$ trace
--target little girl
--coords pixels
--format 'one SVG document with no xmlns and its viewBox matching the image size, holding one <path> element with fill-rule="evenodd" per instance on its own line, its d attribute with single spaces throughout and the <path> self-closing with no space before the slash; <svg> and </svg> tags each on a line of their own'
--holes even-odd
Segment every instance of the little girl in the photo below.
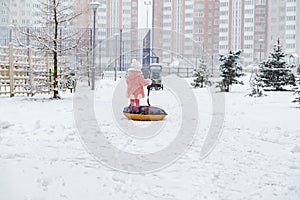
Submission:
<svg viewBox="0 0 300 200">
<path fill-rule="evenodd" d="M 133 106 L 133 105 L 138 106 L 140 105 L 140 99 L 145 97 L 143 96 L 145 96 L 143 87 L 151 84 L 151 80 L 145 79 L 144 78 L 144 77 L 141 70 L 141 64 L 135 59 L 132 60 L 131 68 L 128 69 L 128 72 L 126 77 L 127 89 L 127 95 L 130 100 L 130 105 Z"/>
</svg>

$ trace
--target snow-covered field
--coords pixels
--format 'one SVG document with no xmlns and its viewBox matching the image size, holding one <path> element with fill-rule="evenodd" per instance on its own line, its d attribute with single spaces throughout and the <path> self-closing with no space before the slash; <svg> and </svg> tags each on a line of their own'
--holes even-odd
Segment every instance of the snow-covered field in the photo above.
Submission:
<svg viewBox="0 0 300 200">
<path fill-rule="evenodd" d="M 267 97 L 255 98 L 247 96 L 249 85 L 233 85 L 232 92 L 225 94 L 225 116 L 222 130 L 212 152 L 203 158 L 200 154 L 209 130 L 212 117 L 212 96 L 208 89 L 189 89 L 194 93 L 198 108 L 198 125 L 191 144 L 187 145 L 181 156 L 172 154 L 174 148 L 167 151 L 174 157 L 173 162 L 164 162 L 164 156 L 159 157 L 156 168 L 132 171 L 130 166 L 124 165 L 130 161 L 133 167 L 138 161 L 125 159 L 119 154 L 111 157 L 115 162 L 106 161 L 112 156 L 103 148 L 107 160 L 88 152 L 93 152 L 83 138 L 85 133 L 78 129 L 81 120 L 89 122 L 89 116 L 78 116 L 75 110 L 85 109 L 74 106 L 75 99 L 85 102 L 84 95 L 62 94 L 63 100 L 53 101 L 46 95 L 39 95 L 32 97 L 16 97 L 12 98 L 0 96 L 0 200 L 52 200 L 61 199 L 80 200 L 109 199 L 150 200 L 200 200 L 204 199 L 213 200 L 257 199 L 278 200 L 296 200 L 300 198 L 300 106 L 290 103 L 294 95 L 290 92 L 269 92 Z M 150 92 L 150 103 L 166 110 L 168 115 L 164 121 L 156 122 L 131 122 L 123 117 L 121 108 L 126 101 L 119 99 L 125 94 L 122 79 L 117 83 L 107 80 L 98 81 L 93 102 L 95 116 L 99 127 L 107 143 L 115 147 L 121 152 L 146 155 L 167 149 L 169 144 L 176 140 L 181 128 L 185 126 L 183 116 L 185 104 L 179 94 L 166 85 L 166 90 Z M 153 127 L 158 129 L 150 137 L 141 131 L 126 133 L 134 127 L 138 130 L 147 130 L 148 135 Z M 89 89 L 81 82 L 81 91 L 85 91 L 85 95 L 89 95 Z M 87 133 L 93 128 L 84 127 Z M 86 101 L 88 110 L 90 101 Z M 246 84 L 248 77 L 244 77 Z M 139 138 L 140 133 L 144 138 Z"/>
</svg>

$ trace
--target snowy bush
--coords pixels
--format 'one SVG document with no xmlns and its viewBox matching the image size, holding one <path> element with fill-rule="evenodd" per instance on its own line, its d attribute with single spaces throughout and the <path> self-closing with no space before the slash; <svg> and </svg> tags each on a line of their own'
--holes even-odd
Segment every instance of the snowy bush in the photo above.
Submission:
<svg viewBox="0 0 300 200">
<path fill-rule="evenodd" d="M 295 92 L 294 95 L 298 96 L 291 102 L 298 103 L 300 104 L 300 72 L 298 72 L 299 77 L 298 78 L 298 84 L 294 89 Z"/>
<path fill-rule="evenodd" d="M 248 95 L 254 97 L 258 97 L 267 96 L 262 92 L 264 91 L 262 85 L 263 87 L 263 83 L 260 78 L 258 74 L 259 73 L 255 73 L 250 80 L 251 91 L 252 92 Z"/>
</svg>

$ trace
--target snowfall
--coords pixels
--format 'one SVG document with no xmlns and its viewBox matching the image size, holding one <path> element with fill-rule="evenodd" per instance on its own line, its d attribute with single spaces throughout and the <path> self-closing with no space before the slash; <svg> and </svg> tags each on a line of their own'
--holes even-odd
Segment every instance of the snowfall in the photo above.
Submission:
<svg viewBox="0 0 300 200">
<path fill-rule="evenodd" d="M 111 200 L 168 200 L 235 200 L 239 199 L 290 200 L 300 200 L 300 104 L 290 103 L 294 97 L 292 92 L 266 92 L 267 96 L 256 98 L 247 96 L 250 92 L 248 76 L 243 77 L 245 85 L 233 85 L 230 93 L 221 93 L 210 88 L 202 88 L 194 89 L 188 85 L 192 79 L 181 79 L 177 82 L 164 80 L 164 90 L 151 91 L 149 100 L 152 105 L 164 109 L 168 114 L 164 120 L 153 122 L 130 121 L 124 117 L 122 108 L 128 104 L 125 94 L 126 86 L 123 79 L 113 80 L 97 80 L 95 92 L 91 91 L 85 80 L 79 81 L 76 93 L 61 92 L 62 100 L 51 100 L 47 94 L 30 97 L 18 95 L 14 97 L 0 96 L 0 200 L 7 200 L 93 200 L 98 199 Z M 146 105 L 146 97 L 140 102 Z M 179 88 L 186 88 L 181 92 Z"/>
</svg>

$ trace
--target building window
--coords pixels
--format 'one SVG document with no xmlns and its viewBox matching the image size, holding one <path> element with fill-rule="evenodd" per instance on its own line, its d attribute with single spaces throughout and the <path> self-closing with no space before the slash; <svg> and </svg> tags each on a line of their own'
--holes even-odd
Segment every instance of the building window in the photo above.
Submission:
<svg viewBox="0 0 300 200">
<path fill-rule="evenodd" d="M 257 17 L 255 21 L 259 23 L 264 23 L 265 22 L 265 18 L 263 17 Z"/>
<path fill-rule="evenodd" d="M 253 14 L 253 9 L 246 9 L 245 12 L 245 14 Z"/>
<path fill-rule="evenodd" d="M 221 11 L 220 14 L 220 16 L 228 16 L 228 11 Z"/>
<path fill-rule="evenodd" d="M 243 38 L 245 38 L 245 40 L 253 40 L 253 36 L 251 35 L 247 35 Z"/>
<path fill-rule="evenodd" d="M 295 48 L 295 44 L 293 43 L 288 43 L 290 44 L 286 44 L 286 48 L 289 49 L 294 49 Z"/>
<path fill-rule="evenodd" d="M 219 41 L 227 41 L 229 39 L 225 36 L 221 36 L 219 39 Z"/>
<path fill-rule="evenodd" d="M 214 25 L 218 25 L 219 24 L 219 20 L 217 19 L 214 20 Z"/>
<path fill-rule="evenodd" d="M 222 32 L 228 32 L 228 28 L 220 28 L 219 31 Z"/>
<path fill-rule="evenodd" d="M 220 5 L 220 7 L 228 7 L 228 2 L 221 2 Z"/>
<path fill-rule="evenodd" d="M 296 39 L 295 34 L 287 34 L 286 37 L 286 39 L 295 39 L 295 37 Z"/>
<path fill-rule="evenodd" d="M 245 3 L 245 5 L 253 5 L 253 0 L 246 0 Z"/>
<path fill-rule="evenodd" d="M 264 32 L 265 30 L 265 26 L 260 25 L 256 25 L 258 26 L 255 26 L 255 31 Z"/>
<path fill-rule="evenodd" d="M 295 21 L 296 20 L 296 16 L 287 16 L 286 20 L 287 18 L 287 21 Z"/>
<path fill-rule="evenodd" d="M 247 58 L 252 58 L 253 56 L 253 54 L 251 53 L 244 53 L 244 57 Z"/>
<path fill-rule="evenodd" d="M 253 31 L 253 27 L 245 27 L 244 30 L 247 31 L 251 31 L 252 32 Z"/>
<path fill-rule="evenodd" d="M 219 45 L 220 49 L 228 49 L 228 45 L 220 45 L 220 47 Z"/>
<path fill-rule="evenodd" d="M 286 18 L 285 16 L 281 16 L 279 19 L 280 22 L 284 22 Z"/>
<path fill-rule="evenodd" d="M 228 19 L 221 19 L 220 22 L 220 24 L 228 24 Z"/>
<path fill-rule="evenodd" d="M 200 3 L 202 4 L 198 3 L 195 5 L 195 9 L 204 9 L 204 4 Z"/>
<path fill-rule="evenodd" d="M 253 18 L 245 18 L 245 23 L 253 23 Z"/>
<path fill-rule="evenodd" d="M 255 35 L 255 40 L 264 40 L 264 38 L 265 40 L 264 35 Z"/>
<path fill-rule="evenodd" d="M 199 29 L 195 32 L 201 34 L 203 33 L 203 29 Z"/>
<path fill-rule="evenodd" d="M 287 12 L 295 12 L 296 11 L 296 7 L 294 6 L 292 7 L 287 7 Z"/>
<path fill-rule="evenodd" d="M 288 30 L 296 30 L 296 26 L 294 25 L 287 25 L 286 28 Z"/>
<path fill-rule="evenodd" d="M 256 0 L 256 5 L 266 5 L 266 1 L 264 0 Z"/>
<path fill-rule="evenodd" d="M 265 14 L 266 10 L 265 12 L 265 8 L 257 8 L 256 10 L 256 14 Z"/>
<path fill-rule="evenodd" d="M 253 47 L 253 45 L 251 44 L 245 44 L 244 47 L 246 49 L 252 49 Z"/>
</svg>

